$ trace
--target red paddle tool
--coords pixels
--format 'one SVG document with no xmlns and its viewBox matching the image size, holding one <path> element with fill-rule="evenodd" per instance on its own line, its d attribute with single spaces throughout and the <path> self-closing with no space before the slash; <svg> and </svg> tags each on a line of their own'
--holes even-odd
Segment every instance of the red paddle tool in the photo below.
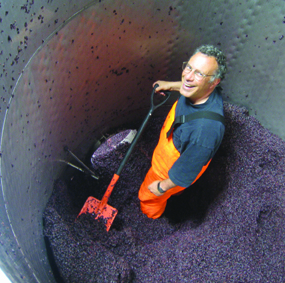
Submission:
<svg viewBox="0 0 285 283">
<path fill-rule="evenodd" d="M 154 110 L 166 102 L 170 96 L 170 92 L 165 91 L 165 99 L 161 102 L 155 105 L 154 104 L 154 99 L 155 89 L 159 86 L 156 84 L 153 89 L 151 96 L 151 106 L 149 111 L 139 130 L 138 131 L 129 148 L 117 171 L 114 175 L 101 201 L 91 196 L 87 199 L 85 203 L 78 216 L 82 214 L 90 213 L 95 215 L 95 219 L 101 220 L 106 226 L 108 232 L 118 212 L 117 209 L 107 204 L 109 198 L 124 166 L 129 158 L 130 154 L 131 154 L 147 123 Z"/>
</svg>

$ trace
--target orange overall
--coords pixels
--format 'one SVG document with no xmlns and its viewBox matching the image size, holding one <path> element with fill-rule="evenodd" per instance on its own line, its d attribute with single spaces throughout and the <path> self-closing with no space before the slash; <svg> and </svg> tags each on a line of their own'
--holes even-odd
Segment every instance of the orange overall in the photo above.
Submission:
<svg viewBox="0 0 285 283">
<path fill-rule="evenodd" d="M 157 196 L 148 190 L 148 186 L 152 183 L 157 180 L 161 181 L 169 178 L 168 172 L 177 159 L 180 157 L 180 153 L 175 147 L 173 143 L 172 132 L 168 139 L 166 135 L 172 124 L 175 118 L 175 112 L 177 100 L 172 107 L 165 121 L 160 134 L 159 142 L 154 151 L 152 159 L 152 166 L 149 170 L 140 188 L 138 196 L 139 196 L 141 208 L 142 212 L 150 218 L 156 219 L 160 217 L 164 211 L 168 200 L 171 196 L 176 194 L 185 189 L 185 187 L 176 186 L 167 191 L 161 196 Z M 202 168 L 202 169 L 195 179 L 192 184 L 202 175 L 207 168 L 211 160 Z"/>
</svg>

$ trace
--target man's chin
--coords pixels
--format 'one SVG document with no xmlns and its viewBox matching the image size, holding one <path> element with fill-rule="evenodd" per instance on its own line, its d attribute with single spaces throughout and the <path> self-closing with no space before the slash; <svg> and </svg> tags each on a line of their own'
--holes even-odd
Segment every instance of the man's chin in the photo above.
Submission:
<svg viewBox="0 0 285 283">
<path fill-rule="evenodd" d="M 181 95 L 182 95 L 187 98 L 191 98 L 189 97 L 193 96 L 193 94 L 194 92 L 190 90 L 189 91 L 185 91 L 183 88 L 182 90 L 180 90 Z"/>
</svg>

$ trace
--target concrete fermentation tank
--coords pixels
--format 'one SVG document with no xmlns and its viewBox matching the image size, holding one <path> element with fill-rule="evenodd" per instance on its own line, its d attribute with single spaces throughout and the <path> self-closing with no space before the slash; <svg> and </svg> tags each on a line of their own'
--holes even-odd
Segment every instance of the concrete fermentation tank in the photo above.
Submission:
<svg viewBox="0 0 285 283">
<path fill-rule="evenodd" d="M 51 194 L 54 181 L 64 169 L 64 165 L 53 161 L 65 157 L 63 149 L 65 144 L 80 157 L 84 157 L 90 147 L 103 133 L 131 119 L 140 121 L 147 112 L 152 84 L 156 79 L 177 80 L 181 77 L 181 62 L 187 60 L 196 47 L 205 43 L 217 45 L 227 53 L 229 70 L 223 85 L 224 99 L 245 106 L 264 126 L 285 140 L 285 128 L 284 67 L 285 1 L 248 0 L 238 2 L 234 0 L 172 1 L 144 0 L 120 1 L 103 0 L 92 1 L 88 0 L 52 1 L 13 0 L 0 2 L 0 19 L 1 41 L 0 55 L 1 67 L 1 148 L 0 249 L 1 267 L 13 282 L 55 282 L 48 259 L 43 236 L 42 213 Z"/>
</svg>

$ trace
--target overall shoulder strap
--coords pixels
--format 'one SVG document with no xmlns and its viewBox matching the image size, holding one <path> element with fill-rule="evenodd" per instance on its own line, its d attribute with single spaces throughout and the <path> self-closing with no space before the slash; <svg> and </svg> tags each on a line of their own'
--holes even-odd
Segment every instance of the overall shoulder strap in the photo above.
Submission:
<svg viewBox="0 0 285 283">
<path fill-rule="evenodd" d="M 167 133 L 167 138 L 169 137 L 174 127 L 178 124 L 182 124 L 190 121 L 195 119 L 204 118 L 213 120 L 221 122 L 224 126 L 225 124 L 225 117 L 215 112 L 209 111 L 199 111 L 194 113 L 186 115 L 183 115 L 176 117 L 170 129 Z"/>
</svg>

